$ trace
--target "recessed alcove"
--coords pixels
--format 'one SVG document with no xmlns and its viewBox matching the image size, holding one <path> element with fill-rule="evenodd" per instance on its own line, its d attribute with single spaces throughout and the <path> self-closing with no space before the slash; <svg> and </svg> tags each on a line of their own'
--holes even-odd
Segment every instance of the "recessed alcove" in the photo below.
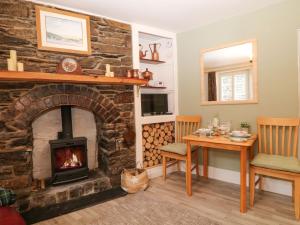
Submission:
<svg viewBox="0 0 300 225">
<path fill-rule="evenodd" d="M 61 120 L 61 116 L 60 109 L 58 108 L 47 112 L 43 114 L 39 117 L 32 123 L 33 135 L 33 178 L 41 180 L 42 179 L 46 179 L 51 177 L 51 154 L 50 149 L 49 140 L 57 139 L 57 133 L 62 130 Z M 98 151 L 96 139 L 97 134 L 96 127 L 96 123 L 95 118 L 93 113 L 79 108 L 72 108 L 73 137 L 87 137 L 87 144 L 88 166 L 89 170 L 93 170 L 98 168 Z"/>
</svg>

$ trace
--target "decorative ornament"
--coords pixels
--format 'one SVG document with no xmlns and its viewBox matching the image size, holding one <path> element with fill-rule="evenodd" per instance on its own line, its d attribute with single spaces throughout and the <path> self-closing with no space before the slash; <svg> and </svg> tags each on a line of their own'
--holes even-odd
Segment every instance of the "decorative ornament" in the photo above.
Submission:
<svg viewBox="0 0 300 225">
<path fill-rule="evenodd" d="M 146 49 L 144 53 L 143 51 L 143 47 L 140 43 L 139 45 L 139 49 L 140 47 L 139 54 L 140 59 L 142 59 L 146 57 L 148 49 L 147 51 Z"/>
<path fill-rule="evenodd" d="M 82 72 L 81 68 L 79 64 L 75 59 L 71 58 L 63 58 L 59 64 L 58 63 L 57 69 L 57 73 L 70 74 L 81 74 Z"/>
<path fill-rule="evenodd" d="M 152 80 L 153 78 L 153 73 L 152 72 L 148 70 L 148 68 L 146 68 L 146 70 L 143 72 L 142 73 L 143 78 L 148 80 Z"/>
<path fill-rule="evenodd" d="M 172 40 L 167 40 L 166 44 L 166 48 L 171 48 L 172 46 Z"/>
</svg>

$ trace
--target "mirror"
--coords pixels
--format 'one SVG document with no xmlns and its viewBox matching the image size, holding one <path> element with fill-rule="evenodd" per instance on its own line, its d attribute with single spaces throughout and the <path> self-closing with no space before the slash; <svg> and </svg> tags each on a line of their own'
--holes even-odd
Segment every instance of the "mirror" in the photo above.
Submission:
<svg viewBox="0 0 300 225">
<path fill-rule="evenodd" d="M 215 104 L 230 104 L 253 103 L 257 103 L 257 53 L 256 40 L 250 40 L 219 47 L 217 48 L 202 50 L 201 55 L 201 103 L 206 105 Z"/>
</svg>

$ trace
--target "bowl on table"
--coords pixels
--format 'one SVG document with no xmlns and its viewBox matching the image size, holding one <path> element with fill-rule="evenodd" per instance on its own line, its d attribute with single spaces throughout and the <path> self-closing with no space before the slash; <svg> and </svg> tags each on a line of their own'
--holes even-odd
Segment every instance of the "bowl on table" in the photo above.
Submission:
<svg viewBox="0 0 300 225">
<path fill-rule="evenodd" d="M 211 129 L 207 128 L 201 128 L 199 129 L 194 133 L 201 136 L 206 136 L 211 133 Z"/>
</svg>

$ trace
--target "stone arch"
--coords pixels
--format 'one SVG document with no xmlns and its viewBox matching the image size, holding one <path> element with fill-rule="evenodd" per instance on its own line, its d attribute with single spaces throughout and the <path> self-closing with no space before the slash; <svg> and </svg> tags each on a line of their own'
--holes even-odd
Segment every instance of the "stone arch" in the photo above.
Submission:
<svg viewBox="0 0 300 225">
<path fill-rule="evenodd" d="M 99 91 L 94 88 L 88 87 L 84 85 L 58 84 L 51 84 L 40 86 L 34 88 L 14 102 L 10 111 L 13 112 L 14 118 L 13 117 L 14 124 L 18 125 L 18 127 L 22 126 L 25 128 L 29 126 L 36 117 L 52 109 L 57 108 L 63 105 L 69 105 L 78 107 L 92 112 L 99 118 L 102 123 L 115 123 L 120 121 L 120 113 L 114 102 L 110 99 L 102 95 Z"/>
</svg>

